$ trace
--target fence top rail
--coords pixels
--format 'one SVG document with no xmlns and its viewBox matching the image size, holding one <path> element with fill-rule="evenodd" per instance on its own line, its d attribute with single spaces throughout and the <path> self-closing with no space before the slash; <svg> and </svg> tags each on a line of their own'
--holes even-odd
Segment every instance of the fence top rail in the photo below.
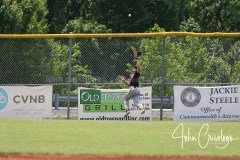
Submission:
<svg viewBox="0 0 240 160">
<path fill-rule="evenodd" d="M 159 37 L 163 37 L 172 36 L 170 37 L 178 36 L 185 37 L 183 36 L 198 37 L 207 37 L 211 38 L 222 37 L 240 37 L 240 32 L 234 33 L 225 33 L 221 32 L 209 33 L 202 33 L 184 32 L 157 32 L 153 33 L 113 33 L 93 34 L 71 34 L 73 33 L 67 34 L 0 34 L 0 39 L 43 39 L 70 38 L 148 38 Z"/>
</svg>

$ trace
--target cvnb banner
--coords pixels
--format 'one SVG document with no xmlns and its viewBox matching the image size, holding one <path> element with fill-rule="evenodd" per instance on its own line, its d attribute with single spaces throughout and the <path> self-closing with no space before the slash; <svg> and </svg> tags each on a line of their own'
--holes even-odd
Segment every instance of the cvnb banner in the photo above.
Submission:
<svg viewBox="0 0 240 160">
<path fill-rule="evenodd" d="M 177 121 L 240 121 L 240 85 L 232 85 L 234 86 L 229 86 L 207 87 L 200 87 L 178 86 L 174 86 L 174 120 Z"/>
<path fill-rule="evenodd" d="M 124 101 L 124 97 L 130 89 L 94 89 L 78 88 L 78 101 L 79 119 L 82 120 L 133 120 L 148 121 L 152 119 L 152 87 L 142 87 L 144 88 L 139 88 L 141 93 L 140 100 L 140 101 L 143 105 L 147 107 L 145 114 L 141 114 L 141 109 L 138 109 L 133 106 L 133 102 L 131 99 L 130 102 L 132 108 L 128 117 L 124 117 L 125 112 Z"/>
<path fill-rule="evenodd" d="M 52 115 L 52 86 L 39 86 L 35 87 L 19 86 L 0 86 L 0 118 L 10 118 L 43 119 L 50 119 Z"/>
</svg>

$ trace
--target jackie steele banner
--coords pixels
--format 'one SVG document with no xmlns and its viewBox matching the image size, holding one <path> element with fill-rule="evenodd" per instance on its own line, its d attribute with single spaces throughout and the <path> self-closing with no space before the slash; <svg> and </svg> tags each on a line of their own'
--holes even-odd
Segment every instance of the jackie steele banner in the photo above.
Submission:
<svg viewBox="0 0 240 160">
<path fill-rule="evenodd" d="M 124 118 L 125 111 L 124 104 L 124 97 L 130 89 L 98 89 L 80 88 L 82 87 L 78 88 L 78 106 L 79 114 L 78 118 L 81 120 L 134 120 L 147 121 L 152 120 L 152 87 L 145 87 L 139 88 L 141 93 L 140 100 L 140 102 L 148 108 L 145 113 L 146 114 L 140 115 L 141 110 L 139 108 L 139 110 L 133 107 L 133 102 L 134 101 L 130 100 L 130 106 L 132 106 L 132 108 L 128 117 Z"/>
<path fill-rule="evenodd" d="M 22 86 L 0 86 L 0 118 L 14 118 L 35 119 L 50 119 L 52 115 L 52 86 L 38 86 L 34 87 Z"/>
<path fill-rule="evenodd" d="M 240 121 L 240 85 L 233 85 L 231 86 L 205 87 L 200 87 L 178 86 L 174 86 L 174 120 L 177 121 Z"/>
</svg>

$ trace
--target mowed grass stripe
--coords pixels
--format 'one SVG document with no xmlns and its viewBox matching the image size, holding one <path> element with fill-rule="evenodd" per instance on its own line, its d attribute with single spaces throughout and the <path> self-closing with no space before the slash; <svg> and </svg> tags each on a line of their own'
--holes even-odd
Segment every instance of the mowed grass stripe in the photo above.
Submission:
<svg viewBox="0 0 240 160">
<path fill-rule="evenodd" d="M 236 156 L 240 157 L 240 139 L 232 142 L 224 149 L 217 149 L 214 142 L 211 142 L 207 147 L 203 149 L 199 147 L 198 142 L 185 142 L 182 150 L 181 147 L 181 139 L 173 139 L 172 134 L 174 130 L 180 123 L 169 121 L 138 122 L 116 121 L 90 121 L 68 120 L 52 120 L 46 121 L 24 120 L 0 120 L 0 153 L 23 154 L 72 154 L 76 155 L 80 154 L 101 155 L 140 155 L 157 156 L 161 155 L 188 156 L 226 156 L 231 157 Z M 224 135 L 231 135 L 235 138 L 240 138 L 240 122 L 206 122 L 209 126 L 209 133 L 213 135 L 215 134 L 220 135 L 222 129 Z M 186 136 L 189 128 L 190 135 L 197 137 L 200 129 L 205 123 L 199 122 L 183 122 L 185 136 Z M 181 136 L 181 131 L 179 128 L 176 135 Z"/>
</svg>

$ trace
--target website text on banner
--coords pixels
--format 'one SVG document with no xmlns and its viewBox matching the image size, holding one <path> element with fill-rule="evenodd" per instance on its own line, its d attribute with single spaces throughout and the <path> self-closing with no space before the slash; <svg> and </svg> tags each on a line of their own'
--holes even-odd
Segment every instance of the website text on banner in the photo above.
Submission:
<svg viewBox="0 0 240 160">
<path fill-rule="evenodd" d="M 130 89 L 94 89 L 78 88 L 78 101 L 79 119 L 82 120 L 134 120 L 147 121 L 152 120 L 152 87 L 141 87 L 143 88 L 139 88 L 141 93 L 140 100 L 140 101 L 143 105 L 147 107 L 145 114 L 141 115 L 141 110 L 139 110 L 133 106 L 133 102 L 134 101 L 130 100 L 131 108 L 132 106 L 131 112 L 128 117 L 124 117 L 125 112 L 124 103 L 124 97 Z"/>
<path fill-rule="evenodd" d="M 174 86 L 174 120 L 177 121 L 240 121 L 240 85 L 233 85 L 231 86 L 205 87 L 200 87 L 178 86 Z"/>
<path fill-rule="evenodd" d="M 52 86 L 40 86 L 36 87 L 18 86 L 0 86 L 0 118 L 13 118 L 34 119 L 50 119 L 52 115 Z"/>
</svg>

